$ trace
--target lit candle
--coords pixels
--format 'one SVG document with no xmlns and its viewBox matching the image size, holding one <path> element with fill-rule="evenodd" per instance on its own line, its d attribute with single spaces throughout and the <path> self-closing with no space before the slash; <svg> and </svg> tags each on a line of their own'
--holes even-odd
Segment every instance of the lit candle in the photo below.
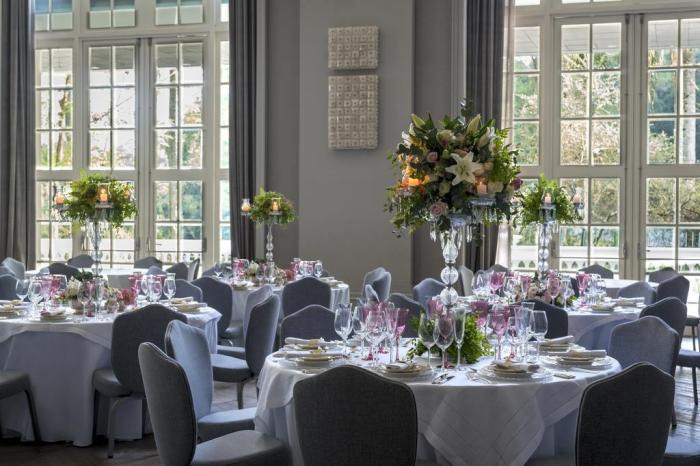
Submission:
<svg viewBox="0 0 700 466">
<path fill-rule="evenodd" d="M 544 202 L 546 205 L 550 205 L 552 202 L 551 194 L 550 193 L 546 193 L 544 197 Z"/>
<path fill-rule="evenodd" d="M 487 193 L 487 185 L 482 181 L 480 181 L 477 185 L 477 194 L 480 195 L 486 195 Z"/>
<path fill-rule="evenodd" d="M 65 199 L 64 195 L 60 192 L 58 192 L 55 196 L 54 200 L 56 205 L 58 206 L 62 206 L 64 203 Z"/>
<path fill-rule="evenodd" d="M 248 198 L 244 198 L 242 202 L 241 209 L 242 212 L 245 213 L 249 213 L 251 209 L 251 206 Z"/>
<path fill-rule="evenodd" d="M 573 197 L 572 202 L 575 204 L 581 204 L 582 202 L 582 198 L 578 191 L 578 189 Z"/>
<path fill-rule="evenodd" d="M 106 203 L 109 201 L 108 192 L 106 188 L 105 187 L 101 187 L 99 191 L 99 198 L 98 198 L 100 203 Z"/>
<path fill-rule="evenodd" d="M 279 212 L 279 204 L 277 200 L 273 200 L 272 205 L 272 212 L 276 212 L 275 213 Z"/>
</svg>

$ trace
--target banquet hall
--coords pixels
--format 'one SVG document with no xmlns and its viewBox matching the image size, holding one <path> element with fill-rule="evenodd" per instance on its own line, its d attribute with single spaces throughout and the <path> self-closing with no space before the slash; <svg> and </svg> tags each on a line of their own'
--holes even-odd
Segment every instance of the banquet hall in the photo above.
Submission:
<svg viewBox="0 0 700 466">
<path fill-rule="evenodd" d="M 57 0 L 0 0 L 0 465 L 397 465 L 700 466 L 697 371 L 700 366 L 700 2 L 694 0 Z"/>
</svg>

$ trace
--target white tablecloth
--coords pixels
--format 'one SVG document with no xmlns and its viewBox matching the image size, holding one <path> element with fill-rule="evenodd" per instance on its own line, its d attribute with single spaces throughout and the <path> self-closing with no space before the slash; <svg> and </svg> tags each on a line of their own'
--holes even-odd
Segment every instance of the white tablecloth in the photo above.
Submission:
<svg viewBox="0 0 700 466">
<path fill-rule="evenodd" d="M 593 312 L 569 311 L 568 320 L 568 329 L 570 335 L 574 336 L 576 343 L 590 349 L 608 349 L 610 337 L 612 331 L 614 327 L 622 323 L 637 320 L 642 308 L 619 308 L 612 312 Z"/>
<path fill-rule="evenodd" d="M 147 269 L 140 268 L 132 269 L 112 269 L 104 268 L 101 274 L 106 277 L 109 285 L 115 288 L 127 288 L 131 286 L 128 279 L 134 272 L 139 272 L 143 274 L 147 273 Z M 25 275 L 29 278 L 37 274 L 38 270 L 28 270 Z"/>
<path fill-rule="evenodd" d="M 110 366 L 110 354 L 112 321 L 101 321 L 54 323 L 33 322 L 17 319 L 0 320 L 0 370 L 21 370 L 29 373 L 42 439 L 46 441 L 69 441 L 78 446 L 89 446 L 92 441 L 93 411 L 93 389 L 92 378 L 94 370 Z M 23 440 L 33 440 L 30 417 L 22 394 L 0 401 L 0 424 L 5 434 L 15 435 L 19 432 Z M 132 439 L 140 437 L 141 414 L 140 403 L 135 401 L 121 405 L 118 413 L 117 438 Z M 217 338 L 217 323 L 221 314 L 208 307 L 204 313 L 186 315 L 190 324 L 203 329 L 207 335 L 210 348 L 215 353 Z M 98 424 L 98 432 L 104 432 L 106 426 L 107 400 L 102 399 Z"/>
<path fill-rule="evenodd" d="M 620 289 L 637 282 L 639 280 L 617 279 L 605 279 L 607 295 L 613 298 L 617 297 L 617 294 Z M 652 282 L 648 282 L 653 288 L 657 288 L 658 283 Z"/>
<path fill-rule="evenodd" d="M 409 383 L 415 395 L 418 413 L 418 457 L 443 464 L 466 465 L 522 465 L 531 457 L 555 454 L 574 454 L 576 415 L 583 389 L 592 382 L 620 370 L 619 364 L 615 360 L 611 368 L 597 373 L 571 372 L 577 379 L 567 380 L 554 378 L 542 383 L 503 383 L 487 384 L 469 380 L 465 374 L 460 374 L 445 385 L 433 385 L 429 383 Z M 256 430 L 272 435 L 290 445 L 295 465 L 302 465 L 294 418 L 293 387 L 296 382 L 310 376 L 281 364 L 269 356 L 258 381 L 260 392 L 255 422 Z M 487 359 L 474 366 L 488 364 Z"/>
</svg>

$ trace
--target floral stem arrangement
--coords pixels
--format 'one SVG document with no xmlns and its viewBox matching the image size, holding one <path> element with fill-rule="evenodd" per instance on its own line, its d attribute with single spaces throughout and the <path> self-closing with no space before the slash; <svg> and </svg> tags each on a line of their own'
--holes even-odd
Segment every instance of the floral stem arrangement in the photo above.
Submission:
<svg viewBox="0 0 700 466">
<path fill-rule="evenodd" d="M 557 180 L 548 180 L 541 174 L 537 183 L 520 196 L 521 198 L 520 221 L 522 226 L 534 223 L 539 223 L 543 222 L 541 205 L 544 197 L 549 193 L 554 210 L 556 220 L 561 224 L 571 224 L 581 220 L 581 216 L 571 200 L 566 190 L 558 184 Z"/>
<path fill-rule="evenodd" d="M 132 187 L 128 184 L 106 175 L 98 174 L 87 174 L 83 173 L 79 179 L 71 182 L 69 194 L 65 196 L 61 212 L 64 217 L 74 222 L 85 224 L 103 220 L 99 211 L 99 204 L 109 204 L 109 215 L 105 220 L 114 228 L 120 227 L 127 219 L 132 218 L 136 215 L 137 209 L 132 197 Z"/>
<path fill-rule="evenodd" d="M 461 359 L 463 363 L 472 364 L 478 361 L 480 357 L 489 353 L 491 348 L 484 334 L 477 329 L 476 316 L 472 314 L 465 315 L 465 327 L 463 345 L 461 348 Z M 407 351 L 407 358 L 410 359 L 425 353 L 429 350 L 422 342 L 419 337 L 413 340 L 413 346 Z M 454 342 L 446 350 L 448 356 L 452 361 L 457 361 L 457 347 Z M 417 331 L 420 323 L 420 317 L 415 317 L 409 321 L 409 325 Z M 431 347 L 431 354 L 440 354 L 440 349 L 436 346 Z M 428 325 L 435 325 L 431 320 Z"/>
<path fill-rule="evenodd" d="M 284 225 L 294 222 L 296 220 L 296 216 L 293 204 L 288 199 L 278 192 L 270 191 L 266 191 L 261 188 L 259 192 L 254 198 L 249 211 L 250 219 L 257 224 L 274 223 Z"/>
</svg>

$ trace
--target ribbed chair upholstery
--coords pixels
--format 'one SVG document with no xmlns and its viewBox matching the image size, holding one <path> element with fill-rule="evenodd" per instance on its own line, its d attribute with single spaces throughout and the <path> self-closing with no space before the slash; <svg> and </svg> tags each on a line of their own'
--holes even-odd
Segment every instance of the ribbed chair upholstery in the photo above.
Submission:
<svg viewBox="0 0 700 466">
<path fill-rule="evenodd" d="M 420 317 L 420 313 L 423 308 L 418 302 L 408 297 L 404 294 L 398 293 L 393 293 L 389 298 L 389 302 L 393 303 L 397 309 L 398 308 L 409 309 L 407 318 L 407 322 L 411 322 L 411 319 Z M 406 325 L 402 337 L 412 338 L 417 337 L 417 331 L 410 325 Z"/>
<path fill-rule="evenodd" d="M 166 275 L 166 272 L 161 267 L 154 265 L 149 267 L 145 273 L 147 275 Z"/>
<path fill-rule="evenodd" d="M 281 324 L 280 337 L 282 346 L 286 337 L 293 337 L 307 339 L 322 338 L 327 341 L 340 339 L 335 331 L 334 324 L 335 314 L 326 307 L 319 305 L 309 305 L 291 315 L 284 317 Z"/>
<path fill-rule="evenodd" d="M 200 259 L 195 259 L 195 260 L 191 262 L 188 266 L 188 272 L 187 279 L 188 281 L 192 281 L 196 279 L 198 275 L 199 271 L 200 263 Z"/>
<path fill-rule="evenodd" d="M 143 258 L 135 260 L 134 264 L 134 268 L 138 268 L 147 269 L 152 266 L 156 266 L 162 268 L 163 264 L 162 261 L 152 256 L 148 256 Z"/>
<path fill-rule="evenodd" d="M 13 300 L 17 299 L 16 290 L 16 286 L 18 279 L 14 275 L 10 274 L 0 275 L 0 299 L 7 300 Z"/>
<path fill-rule="evenodd" d="M 491 272 L 495 272 L 506 273 L 510 270 L 508 268 L 499 264 L 495 264 L 493 265 L 487 269 L 487 271 Z"/>
<path fill-rule="evenodd" d="M 237 384 L 237 400 L 239 410 L 243 405 L 243 392 L 244 384 L 258 375 L 262 369 L 266 357 L 273 352 L 280 309 L 280 300 L 278 296 L 273 294 L 264 301 L 254 307 L 251 313 L 247 337 L 245 345 L 245 360 L 220 354 L 211 354 L 214 380 L 224 382 Z"/>
<path fill-rule="evenodd" d="M 186 322 L 186 317 L 182 314 L 158 304 L 153 304 L 136 311 L 121 314 L 116 317 L 112 327 L 111 368 L 104 368 L 96 370 L 93 375 L 93 383 L 96 391 L 95 396 L 95 406 L 99 406 L 99 397 L 106 396 L 110 401 L 107 432 L 108 444 L 108 458 L 113 457 L 114 443 L 113 433 L 116 409 L 122 401 L 130 399 L 143 400 L 144 389 L 137 354 L 139 345 L 144 342 L 152 342 L 160 348 L 164 347 L 164 338 L 167 326 L 171 321 L 176 320 Z M 96 408 L 93 416 L 98 415 Z"/>
<path fill-rule="evenodd" d="M 678 333 L 660 318 L 656 316 L 646 316 L 634 321 L 619 324 L 612 330 L 610 340 L 608 354 L 618 360 L 623 369 L 641 362 L 649 363 L 670 375 L 674 373 L 674 367 L 677 357 L 680 341 Z"/>
<path fill-rule="evenodd" d="M 65 275 L 68 280 L 69 280 L 82 272 L 79 269 L 70 265 L 65 264 L 61 263 L 51 263 L 48 267 L 49 274 L 56 275 Z"/>
<path fill-rule="evenodd" d="M 213 392 L 213 373 L 210 354 L 205 334 L 202 330 L 178 321 L 171 321 L 167 328 L 165 336 L 165 343 L 166 353 L 180 364 L 186 373 L 193 399 L 194 413 L 197 420 L 199 440 L 205 441 L 225 435 L 231 432 L 248 429 L 254 429 L 255 408 L 212 412 Z"/>
<path fill-rule="evenodd" d="M 174 297 L 180 298 L 191 297 L 198 302 L 203 302 L 203 293 L 201 289 L 186 280 L 180 279 L 176 279 L 176 291 Z"/>
<path fill-rule="evenodd" d="M 341 466 L 372 465 L 403 466 L 416 464 L 417 436 L 417 413 L 414 395 L 408 385 L 387 379 L 365 369 L 349 365 L 333 368 L 321 374 L 297 382 L 293 388 L 295 413 L 304 413 L 296 416 L 296 424 L 303 461 L 306 466 Z"/>
<path fill-rule="evenodd" d="M 544 311 L 546 312 L 548 324 L 548 329 L 545 338 L 556 338 L 568 335 L 568 313 L 558 306 L 548 304 L 538 299 L 527 300 L 534 303 L 534 309 Z"/>
<path fill-rule="evenodd" d="M 143 383 L 148 401 L 148 407 L 159 457 L 165 466 L 204 465 L 216 465 L 287 466 L 290 462 L 288 450 L 281 441 L 262 433 L 249 430 L 235 432 L 201 443 L 197 444 L 198 433 L 193 398 L 186 372 L 178 362 L 169 357 L 155 345 L 148 343 L 143 343 L 138 350 L 138 359 L 143 370 Z"/>
<path fill-rule="evenodd" d="M 228 332 L 229 327 L 231 323 L 233 308 L 233 291 L 230 285 L 211 277 L 203 277 L 191 282 L 201 289 L 203 294 L 203 300 L 211 307 L 218 311 L 222 315 L 217 325 L 219 339 L 229 339 L 236 338 L 236 335 Z"/>
<path fill-rule="evenodd" d="M 474 275 L 474 273 L 469 269 L 466 266 L 460 265 L 458 269 L 460 282 L 462 290 L 462 296 L 468 296 L 472 294 L 472 286 Z"/>
<path fill-rule="evenodd" d="M 370 285 L 388 271 L 383 267 L 378 267 L 368 272 L 364 275 L 363 282 L 361 290 L 361 296 L 363 299 L 367 299 L 367 296 L 365 294 L 366 286 Z"/>
<path fill-rule="evenodd" d="M 636 282 L 618 290 L 617 297 L 629 298 L 644 297 L 644 303 L 648 305 L 656 301 L 656 291 L 648 282 Z"/>
<path fill-rule="evenodd" d="M 373 280 L 368 284 L 374 291 L 378 298 L 380 302 L 386 301 L 388 298 L 390 293 L 391 283 L 392 278 L 390 272 L 386 271 L 380 274 Z"/>
<path fill-rule="evenodd" d="M 251 292 L 246 299 L 244 318 L 242 322 L 233 322 L 230 328 L 241 327 L 242 342 L 245 343 L 250 317 L 253 308 L 273 294 L 273 288 L 269 285 L 265 285 Z M 217 345 L 217 353 L 242 359 L 245 359 L 245 346 L 239 346 Z"/>
<path fill-rule="evenodd" d="M 601 278 L 606 279 L 612 279 L 614 276 L 614 272 L 598 264 L 593 264 L 589 266 L 578 270 L 582 271 L 588 274 L 595 274 L 600 275 Z"/>
<path fill-rule="evenodd" d="M 649 281 L 651 282 L 660 283 L 664 281 L 679 275 L 679 273 L 674 269 L 670 267 L 665 267 L 660 269 L 649 274 Z"/>
<path fill-rule="evenodd" d="M 16 278 L 21 279 L 25 278 L 26 269 L 25 264 L 11 257 L 6 257 L 0 265 L 7 268 Z"/>
<path fill-rule="evenodd" d="M 640 317 L 651 316 L 656 316 L 662 320 L 677 332 L 681 339 L 683 334 L 687 315 L 687 306 L 677 298 L 673 297 L 667 297 L 645 307 L 640 313 Z"/>
<path fill-rule="evenodd" d="M 426 278 L 413 287 L 413 299 L 422 306 L 427 307 L 427 301 L 431 298 L 440 294 L 445 287 L 443 283 L 433 278 Z"/>
<path fill-rule="evenodd" d="M 81 254 L 68 259 L 67 264 L 79 268 L 91 268 L 94 264 L 94 260 L 90 255 L 86 254 Z"/>
<path fill-rule="evenodd" d="M 305 277 L 301 279 L 286 285 L 282 292 L 282 310 L 285 317 L 290 315 L 309 305 L 316 304 L 329 308 L 331 307 L 331 290 L 329 285 L 314 277 Z"/>
<path fill-rule="evenodd" d="M 678 275 L 659 283 L 657 290 L 657 300 L 661 300 L 668 297 L 677 297 L 682 303 L 687 303 L 688 294 L 690 285 L 688 279 L 681 275 Z"/>
<path fill-rule="evenodd" d="M 36 415 L 36 410 L 31 390 L 31 384 L 29 375 L 27 373 L 18 371 L 0 371 L 0 400 L 19 394 L 24 393 L 29 411 L 34 435 L 35 441 L 41 441 L 41 437 Z"/>
<path fill-rule="evenodd" d="M 189 270 L 187 265 L 182 262 L 178 262 L 164 271 L 167 273 L 174 273 L 176 279 L 188 280 Z"/>
</svg>

